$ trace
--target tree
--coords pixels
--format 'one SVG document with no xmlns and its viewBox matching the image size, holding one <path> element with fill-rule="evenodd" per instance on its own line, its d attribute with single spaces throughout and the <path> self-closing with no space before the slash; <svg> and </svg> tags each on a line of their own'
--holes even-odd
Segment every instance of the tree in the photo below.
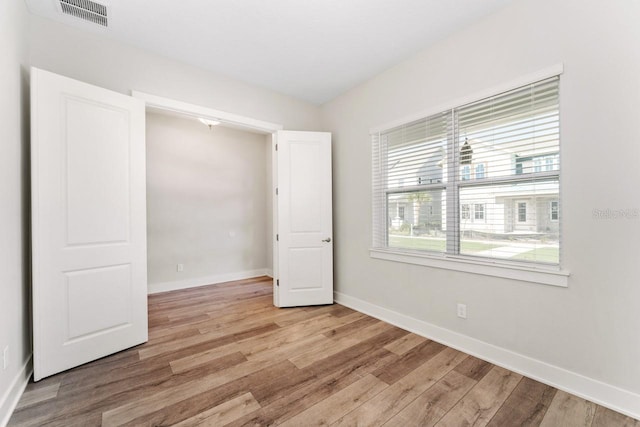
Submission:
<svg viewBox="0 0 640 427">
<path fill-rule="evenodd" d="M 420 209 L 422 204 L 431 201 L 432 199 L 430 194 L 426 192 L 412 192 L 407 197 L 408 201 L 412 202 L 413 212 L 413 222 L 411 231 L 411 235 L 413 235 L 413 227 L 418 225 L 419 223 Z"/>
</svg>

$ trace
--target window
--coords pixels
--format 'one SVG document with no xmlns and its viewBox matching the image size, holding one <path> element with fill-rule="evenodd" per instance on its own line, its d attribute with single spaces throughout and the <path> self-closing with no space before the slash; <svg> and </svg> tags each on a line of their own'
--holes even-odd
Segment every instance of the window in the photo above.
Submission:
<svg viewBox="0 0 640 427">
<path fill-rule="evenodd" d="M 518 202 L 517 205 L 517 210 L 518 222 L 526 222 L 527 220 L 527 203 L 525 202 Z"/>
<path fill-rule="evenodd" d="M 417 253 L 442 253 L 523 262 L 559 264 L 559 226 L 550 227 L 544 215 L 545 203 L 549 203 L 549 219 L 558 221 L 560 165 L 559 158 L 559 78 L 555 77 L 373 134 L 373 205 L 374 221 L 373 248 L 399 250 Z M 388 219 L 395 217 L 397 203 L 407 206 L 404 226 L 395 225 Z"/>
<path fill-rule="evenodd" d="M 557 157 L 559 156 L 555 155 L 553 156 L 549 156 L 545 157 L 545 171 L 552 171 L 556 169 Z"/>
<path fill-rule="evenodd" d="M 558 221 L 559 219 L 559 202 L 557 201 L 551 201 L 550 204 L 550 217 L 551 221 Z"/>
<path fill-rule="evenodd" d="M 464 165 L 463 167 L 462 165 L 461 178 L 463 180 L 467 180 L 471 179 L 471 169 L 469 165 Z"/>
<path fill-rule="evenodd" d="M 398 206 L 398 215 L 397 215 L 399 219 L 404 220 L 405 218 L 405 207 L 403 206 Z"/>
<path fill-rule="evenodd" d="M 534 172 L 541 172 L 542 170 L 542 162 L 540 158 L 538 158 L 534 160 Z"/>
<path fill-rule="evenodd" d="M 468 204 L 462 204 L 461 207 L 461 219 L 464 220 L 470 220 L 471 218 L 470 209 L 470 205 Z"/>
</svg>

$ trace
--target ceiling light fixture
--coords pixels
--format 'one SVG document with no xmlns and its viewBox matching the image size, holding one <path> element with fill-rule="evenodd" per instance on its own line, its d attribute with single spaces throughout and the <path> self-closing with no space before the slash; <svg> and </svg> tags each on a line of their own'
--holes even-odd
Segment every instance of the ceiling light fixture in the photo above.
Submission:
<svg viewBox="0 0 640 427">
<path fill-rule="evenodd" d="M 210 131 L 214 125 L 215 126 L 216 126 L 220 124 L 221 122 L 217 120 L 206 119 L 204 118 L 199 118 L 199 121 L 209 127 Z"/>
</svg>

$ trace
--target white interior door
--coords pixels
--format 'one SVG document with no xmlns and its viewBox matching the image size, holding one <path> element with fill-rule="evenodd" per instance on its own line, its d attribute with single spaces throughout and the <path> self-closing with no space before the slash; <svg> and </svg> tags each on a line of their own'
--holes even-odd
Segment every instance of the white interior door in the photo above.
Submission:
<svg viewBox="0 0 640 427">
<path fill-rule="evenodd" d="M 277 237 L 274 261 L 275 284 L 274 289 L 274 304 L 281 307 L 329 304 L 333 303 L 332 183 L 331 162 L 331 133 L 322 132 L 277 131 L 277 148 L 274 165 L 277 190 L 275 220 Z"/>
<path fill-rule="evenodd" d="M 34 68 L 31 75 L 32 111 L 32 244 L 34 379 L 39 379 L 147 341 L 146 221 L 145 204 L 145 109 L 143 101 Z"/>
</svg>

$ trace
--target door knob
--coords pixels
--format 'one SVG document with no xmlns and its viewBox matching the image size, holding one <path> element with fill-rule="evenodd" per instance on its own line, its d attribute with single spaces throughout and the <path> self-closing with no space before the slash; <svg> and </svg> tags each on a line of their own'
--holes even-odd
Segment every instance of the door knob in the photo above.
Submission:
<svg viewBox="0 0 640 427">
<path fill-rule="evenodd" d="M 327 238 L 322 240 L 322 242 L 327 242 L 327 243 L 331 242 L 331 238 L 329 237 Z"/>
</svg>

